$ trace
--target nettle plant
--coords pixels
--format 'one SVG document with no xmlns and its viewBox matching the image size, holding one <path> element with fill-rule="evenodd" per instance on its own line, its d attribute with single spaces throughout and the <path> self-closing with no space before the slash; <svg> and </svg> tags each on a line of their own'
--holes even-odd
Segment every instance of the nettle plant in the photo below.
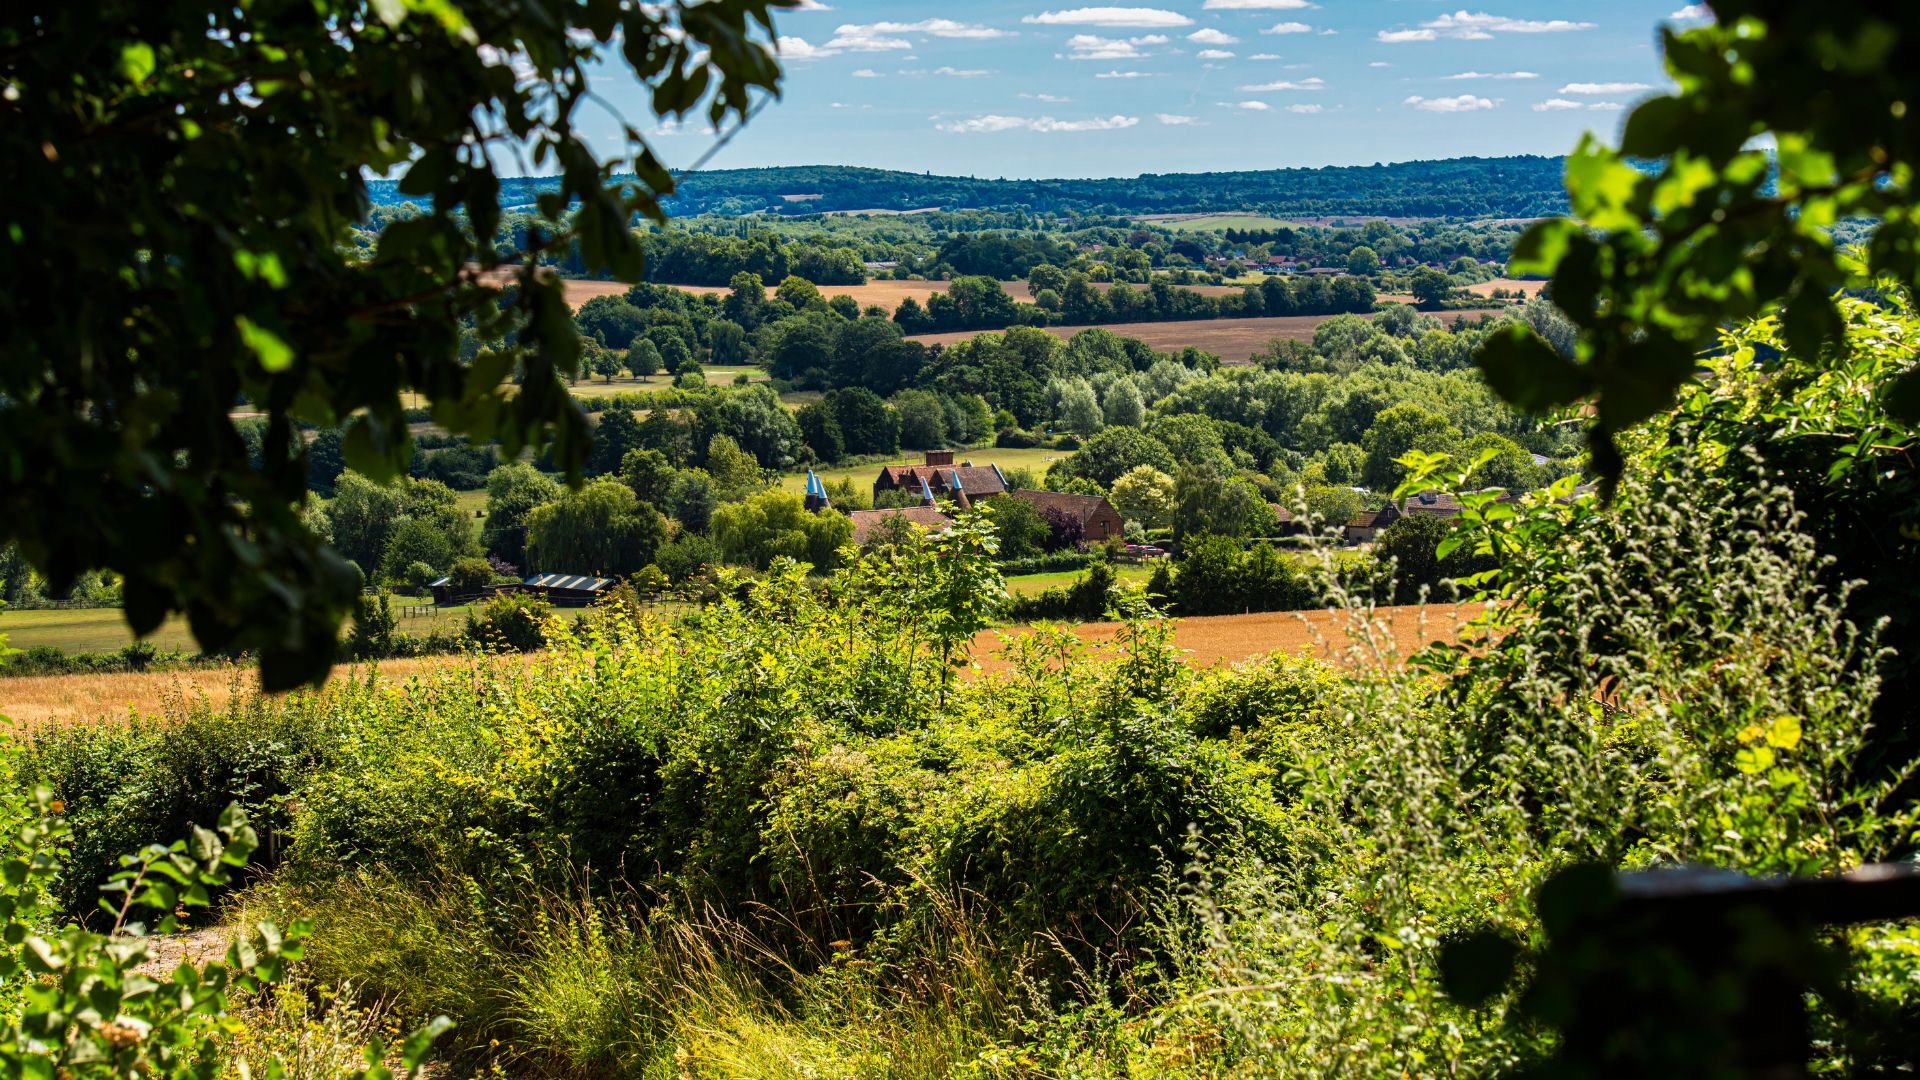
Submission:
<svg viewBox="0 0 1920 1080">
<path fill-rule="evenodd" d="M 101 907 L 112 923 L 101 933 L 62 918 L 55 887 L 71 835 L 60 803 L 45 787 L 28 794 L 14 786 L 0 801 L 0 996 L 7 1018 L 0 1026 L 0 1069 L 10 1076 L 66 1080 L 87 1077 L 207 1077 L 252 1072 L 243 1061 L 230 1061 L 229 1044 L 242 1027 L 234 1005 L 285 979 L 312 928 L 304 919 L 281 928 L 264 921 L 231 943 L 222 959 L 201 964 L 185 961 L 163 973 L 154 938 L 180 930 L 189 908 L 206 907 L 259 845 L 243 810 L 230 805 L 213 830 L 196 827 L 188 839 L 121 857 L 121 868 L 102 888 Z M 452 1024 L 443 1017 L 413 1032 L 396 1053 L 402 1076 L 418 1076 L 432 1042 Z M 368 1045 L 356 1080 L 392 1080 L 387 1046 Z M 286 1075 L 280 1061 L 267 1062 L 265 1076 Z"/>
</svg>

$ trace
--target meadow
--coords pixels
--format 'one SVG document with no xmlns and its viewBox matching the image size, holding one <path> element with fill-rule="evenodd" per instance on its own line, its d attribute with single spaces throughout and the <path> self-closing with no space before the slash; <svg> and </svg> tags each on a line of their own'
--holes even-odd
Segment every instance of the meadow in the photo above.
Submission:
<svg viewBox="0 0 1920 1080">
<path fill-rule="evenodd" d="M 48 645 L 69 653 L 112 653 L 136 641 L 120 608 L 81 608 L 73 609 L 0 610 L 0 634 L 5 634 L 10 647 L 22 649 Z M 430 599 L 395 596 L 394 609 L 401 630 L 416 636 L 463 625 L 469 606 L 432 609 Z M 175 615 L 145 640 L 164 651 L 192 654 L 199 652 L 185 617 Z M 484 506 L 485 492 L 461 493 L 465 502 L 477 501 Z M 0 713 L 4 712 L 6 697 L 4 680 L 0 678 Z"/>
<path fill-rule="evenodd" d="M 1179 232 L 1219 231 L 1229 229 L 1253 231 L 1257 230 L 1298 229 L 1304 227 L 1296 221 L 1262 214 L 1198 213 L 1149 215 L 1136 218 L 1139 222 L 1161 226 Z"/>
<path fill-rule="evenodd" d="M 1073 451 L 1044 448 L 984 448 L 954 450 L 955 463 L 969 461 L 978 466 L 998 465 L 1003 471 L 1017 468 L 1031 470 L 1036 477 L 1041 476 L 1054 462 L 1072 456 Z M 912 465 L 923 463 L 924 454 L 911 450 L 893 458 L 862 465 L 828 466 L 814 469 L 815 474 L 828 484 L 850 479 L 861 490 L 869 489 L 883 467 L 890 464 Z M 780 476 L 780 487 L 790 492 L 803 493 L 805 489 L 805 471 Z"/>
</svg>

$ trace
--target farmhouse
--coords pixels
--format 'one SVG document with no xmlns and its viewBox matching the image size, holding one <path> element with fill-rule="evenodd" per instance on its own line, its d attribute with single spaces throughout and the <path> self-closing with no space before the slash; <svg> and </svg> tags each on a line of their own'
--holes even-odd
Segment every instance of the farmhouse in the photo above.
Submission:
<svg viewBox="0 0 1920 1080">
<path fill-rule="evenodd" d="M 918 506 L 872 510 L 853 510 L 848 515 L 853 525 L 853 542 L 865 545 L 874 530 L 886 522 L 895 520 L 904 521 L 930 532 L 944 531 L 953 524 L 952 519 L 939 509 L 932 490 L 923 476 L 920 483 L 922 501 Z M 819 513 L 831 508 L 831 502 L 823 483 L 810 468 L 807 475 L 804 502 L 809 511 Z"/>
<path fill-rule="evenodd" d="M 1083 539 L 1089 543 L 1100 543 L 1123 535 L 1124 521 L 1105 497 L 1026 489 L 1014 491 L 1012 497 L 1028 503 L 1044 515 L 1058 515 L 1081 525 Z"/>
<path fill-rule="evenodd" d="M 1405 500 L 1404 505 L 1391 502 L 1382 510 L 1362 512 L 1350 519 L 1344 527 L 1344 542 L 1350 545 L 1371 542 L 1382 531 L 1403 516 L 1422 515 L 1447 519 L 1459 516 L 1463 507 L 1453 495 L 1429 490 Z"/>
<path fill-rule="evenodd" d="M 874 482 L 873 493 L 877 501 L 881 493 L 891 491 L 919 492 L 924 488 L 933 495 L 951 500 L 961 509 L 969 508 L 973 499 L 1006 493 L 1008 489 L 1004 476 L 995 465 L 975 466 L 970 462 L 954 464 L 952 450 L 927 450 L 922 465 L 886 465 Z"/>
</svg>

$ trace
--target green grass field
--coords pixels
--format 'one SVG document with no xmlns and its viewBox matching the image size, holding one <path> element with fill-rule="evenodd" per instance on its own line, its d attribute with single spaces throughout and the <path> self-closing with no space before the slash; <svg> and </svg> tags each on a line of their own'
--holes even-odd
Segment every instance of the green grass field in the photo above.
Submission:
<svg viewBox="0 0 1920 1080">
<path fill-rule="evenodd" d="M 610 380 L 596 376 L 583 378 L 569 387 L 571 394 L 586 397 L 610 396 L 614 394 L 640 392 L 647 393 L 668 389 L 672 384 L 672 376 L 662 373 L 643 380 L 627 375 L 616 376 Z M 750 382 L 765 382 L 771 379 L 765 369 L 755 365 L 716 365 L 703 368 L 705 380 L 709 386 L 733 386 L 737 376 L 745 374 Z"/>
<path fill-rule="evenodd" d="M 119 608 L 59 610 L 8 610 L 0 613 L 0 634 L 6 634 L 10 647 L 23 649 L 50 645 L 69 653 L 114 653 L 135 640 Z M 463 626 L 468 607 L 452 607 L 400 619 L 400 630 L 422 635 L 438 628 L 457 628 Z M 176 616 L 167 620 L 148 640 L 164 651 L 199 652 L 184 618 Z M 392 601 L 396 615 L 401 615 L 403 606 L 431 602 L 397 597 Z"/>
<path fill-rule="evenodd" d="M 1073 584 L 1084 576 L 1085 570 L 1076 570 L 1047 573 L 1021 575 L 1005 578 L 1008 591 L 1020 595 L 1033 595 L 1049 589 Z M 1129 565 L 1115 566 L 1116 577 L 1120 583 L 1144 582 L 1153 573 L 1150 565 Z"/>
<path fill-rule="evenodd" d="M 1169 220 L 1142 219 L 1175 231 L 1186 232 L 1208 231 L 1229 229 L 1252 230 L 1288 228 L 1301 228 L 1299 224 L 1284 219 L 1263 215 L 1219 214 Z"/>
<path fill-rule="evenodd" d="M 1048 449 L 1018 449 L 983 448 L 954 451 L 956 462 L 969 461 L 980 467 L 995 463 L 1003 470 L 1018 468 L 1031 469 L 1039 479 L 1054 461 L 1072 455 L 1072 451 Z M 832 483 L 850 477 L 864 487 L 869 487 L 884 463 L 873 463 L 856 466 L 833 467 L 815 470 L 824 482 Z M 783 489 L 797 493 L 804 492 L 805 475 L 804 471 L 783 476 L 780 481 Z M 924 460 L 923 454 L 915 452 L 889 459 L 885 464 L 917 464 Z"/>
</svg>

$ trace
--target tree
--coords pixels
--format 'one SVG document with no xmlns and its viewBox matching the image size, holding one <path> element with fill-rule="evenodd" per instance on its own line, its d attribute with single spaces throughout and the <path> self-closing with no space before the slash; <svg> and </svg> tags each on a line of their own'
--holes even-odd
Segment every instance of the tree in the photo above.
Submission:
<svg viewBox="0 0 1920 1080">
<path fill-rule="evenodd" d="M 1455 529 L 1455 522 L 1434 515 L 1414 513 L 1401 516 L 1385 529 L 1375 542 L 1372 554 L 1384 580 L 1389 565 L 1393 565 L 1394 603 L 1419 603 L 1423 593 L 1440 600 L 1453 599 L 1453 594 L 1445 587 L 1453 580 L 1491 568 L 1492 558 L 1473 555 L 1472 545 L 1460 545 L 1443 558 L 1438 555 L 1438 545 Z"/>
<path fill-rule="evenodd" d="M 1068 286 L 1068 274 L 1059 267 L 1048 263 L 1041 263 L 1031 268 L 1028 272 L 1026 278 L 1029 293 L 1037 302 L 1043 292 L 1052 291 L 1055 295 L 1054 307 L 1058 306 L 1060 293 Z"/>
<path fill-rule="evenodd" d="M 1131 378 L 1115 380 L 1101 403 L 1101 408 L 1106 424 L 1110 426 L 1140 427 L 1145 418 L 1145 406 L 1135 382 Z"/>
<path fill-rule="evenodd" d="M 736 441 L 726 434 L 716 434 L 710 439 L 706 461 L 706 471 L 711 476 L 714 487 L 723 499 L 738 498 L 765 485 L 764 473 L 759 463 L 753 456 L 742 449 Z"/>
<path fill-rule="evenodd" d="M 643 338 L 634 342 L 627 352 L 625 361 L 627 370 L 636 377 L 643 381 L 660 372 L 663 367 L 663 360 L 659 348 L 651 341 Z"/>
<path fill-rule="evenodd" d="M 724 318 L 711 321 L 707 328 L 709 351 L 709 362 L 718 365 L 735 365 L 748 363 L 751 359 L 746 332 L 740 324 Z"/>
<path fill-rule="evenodd" d="M 1175 479 L 1150 465 L 1139 465 L 1113 481 L 1108 496 L 1112 504 L 1125 520 L 1138 522 L 1149 528 L 1160 528 L 1169 524 L 1175 504 Z"/>
<path fill-rule="evenodd" d="M 589 476 L 600 476 L 615 472 L 628 451 L 641 444 L 640 427 L 632 412 L 625 408 L 611 408 L 600 413 L 594 432 L 593 450 L 585 465 L 585 473 Z"/>
<path fill-rule="evenodd" d="M 992 518 L 1000 539 L 1002 556 L 1010 559 L 1027 558 L 1043 554 L 1052 536 L 1052 527 L 1031 502 L 1008 495 L 996 495 L 985 501 L 992 507 Z"/>
<path fill-rule="evenodd" d="M 1408 288 L 1418 305 L 1432 307 L 1443 305 L 1453 294 L 1453 285 L 1451 279 L 1444 273 L 1431 267 L 1423 267 L 1413 274 Z"/>
<path fill-rule="evenodd" d="M 765 570 L 775 558 L 785 557 L 808 563 L 823 571 L 838 565 L 838 549 L 851 540 L 853 529 L 850 518 L 832 509 L 817 514 L 807 511 L 800 496 L 785 491 L 767 491 L 738 502 L 723 504 L 713 511 L 712 534 L 727 561 Z"/>
<path fill-rule="evenodd" d="M 13 273 L 0 297 L 11 337 L 0 385 L 0 543 L 14 543 L 60 589 L 91 567 L 108 567 L 125 577 L 125 616 L 137 635 L 154 631 L 169 611 L 191 611 L 194 634 L 206 650 L 258 649 L 266 690 L 324 679 L 358 585 L 349 567 L 300 524 L 307 462 L 293 452 L 253 467 L 228 415 L 240 399 L 266 414 L 270 445 L 284 444 L 296 419 L 331 426 L 349 417 L 347 459 L 378 480 L 403 470 L 411 451 L 402 394 L 425 392 L 452 432 L 498 435 L 508 455 L 550 446 L 556 462 L 576 473 L 587 454 L 587 431 L 560 381 L 577 369 L 578 340 L 558 282 L 523 255 L 505 295 L 467 268 L 495 266 L 501 185 L 493 161 L 555 162 L 537 243 L 562 249 L 577 241 L 582 262 L 636 281 L 641 248 L 626 223 L 636 214 L 659 220 L 670 174 L 641 146 L 618 184 L 574 125 L 595 58 L 629 63 L 651 90 L 650 111 L 743 116 L 755 93 L 776 88 L 770 0 L 725 0 L 697 5 L 555 7 L 526 0 L 367 5 L 320 0 L 296 15 L 274 5 L 174 8 L 36 6 L 0 27 L 0 79 L 10 89 L 0 132 L 10 173 L 12 250 L 33 253 L 33 273 Z M 383 232 L 372 258 L 341 242 L 344 226 L 367 219 L 369 179 L 398 167 L 402 191 L 427 199 L 418 215 Z M 524 323 L 493 351 L 499 361 L 465 366 L 459 355 L 463 319 L 495 327 L 501 306 Z M 506 370 L 520 372 L 522 393 L 495 392 Z"/>
<path fill-rule="evenodd" d="M 485 553 L 519 568 L 526 567 L 526 520 L 533 509 L 557 499 L 562 489 L 560 485 L 522 461 L 500 466 L 488 474 L 486 513 L 481 539 Z"/>
<path fill-rule="evenodd" d="M 843 436 L 831 409 L 821 402 L 814 402 L 804 406 L 794 414 L 805 441 L 817 460 L 829 463 L 839 461 L 845 453 Z"/>
<path fill-rule="evenodd" d="M 729 293 L 722 304 L 722 310 L 727 320 L 748 332 L 760 326 L 761 312 L 766 302 L 765 287 L 761 277 L 757 274 L 742 271 L 733 275 L 729 283 Z"/>
<path fill-rule="evenodd" d="M 944 410 L 938 397 L 924 390 L 904 390 L 895 395 L 891 403 L 893 411 L 898 416 L 900 445 L 910 449 L 927 449 L 945 446 L 947 437 Z"/>
<path fill-rule="evenodd" d="M 586 301 L 574 315 L 575 324 L 584 337 L 616 351 L 628 349 L 646 328 L 646 321 L 640 309 L 621 296 L 597 296 Z"/>
<path fill-rule="evenodd" d="M 1376 491 L 1391 491 L 1405 474 L 1405 469 L 1395 460 L 1414 449 L 1436 452 L 1450 452 L 1460 433 L 1446 417 L 1417 405 L 1395 405 L 1378 413 L 1362 439 L 1361 445 L 1366 454 L 1363 475 L 1364 482 Z"/>
<path fill-rule="evenodd" d="M 679 470 L 670 486 L 663 506 L 667 513 L 682 524 L 684 529 L 696 532 L 704 531 L 708 527 L 713 509 L 718 501 L 711 475 L 704 469 Z"/>
<path fill-rule="evenodd" d="M 1892 279 L 1910 288 L 1920 280 L 1920 253 L 1913 241 L 1914 102 L 1920 101 L 1920 67 L 1913 63 L 1911 22 L 1905 10 L 1852 0 L 1814 6 L 1766 0 L 1718 0 L 1705 26 L 1661 29 L 1667 67 L 1678 92 L 1645 100 L 1628 116 L 1617 152 L 1588 135 L 1567 159 L 1566 184 L 1574 217 L 1536 223 L 1515 245 L 1509 267 L 1517 274 L 1551 275 L 1553 300 L 1579 329 L 1577 355 L 1569 360 L 1521 325 L 1489 334 L 1476 358 L 1497 392 L 1524 411 L 1538 413 L 1593 397 L 1589 444 L 1594 465 L 1610 485 L 1624 467 L 1616 436 L 1670 405 L 1722 328 L 1781 306 L 1787 346 L 1794 354 L 1838 360 L 1845 326 L 1834 302 L 1838 289 Z M 1826 227 L 1838 219 L 1876 222 L 1857 259 L 1843 254 Z M 1898 374 L 1894 412 L 1908 422 L 1920 420 L 1920 372 Z"/>
<path fill-rule="evenodd" d="M 792 305 L 796 310 L 803 311 L 826 308 L 826 302 L 818 287 L 804 278 L 794 275 L 788 275 L 775 288 L 775 297 Z"/>
<path fill-rule="evenodd" d="M 679 334 L 667 334 L 661 336 L 655 343 L 659 349 L 663 365 L 668 372 L 678 375 L 699 370 L 691 350 Z"/>
<path fill-rule="evenodd" d="M 1061 421 L 1068 430 L 1084 434 L 1092 434 L 1104 427 L 1104 418 L 1095 394 L 1085 379 L 1074 378 L 1055 382 L 1057 401 L 1056 410 Z"/>
<path fill-rule="evenodd" d="M 792 468 L 803 460 L 804 444 L 802 433 L 793 416 L 769 385 L 755 384 L 726 394 L 709 409 L 703 410 L 702 419 L 709 431 L 729 437 L 756 460 L 761 467 L 778 471 Z"/>
<path fill-rule="evenodd" d="M 1172 526 L 1176 539 L 1199 534 L 1236 537 L 1272 535 L 1275 516 L 1256 486 L 1242 478 L 1225 479 L 1209 466 L 1183 467 L 1176 476 Z"/>
<path fill-rule="evenodd" d="M 624 355 L 602 346 L 595 345 L 583 345 L 583 353 L 585 357 L 585 365 L 592 373 L 602 376 L 608 383 L 623 369 Z"/>
<path fill-rule="evenodd" d="M 623 457 L 619 471 L 619 479 L 631 490 L 640 501 L 657 507 L 663 506 L 675 477 L 675 470 L 665 456 L 657 451 L 636 447 Z"/>
<path fill-rule="evenodd" d="M 822 402 L 832 413 L 842 435 L 847 453 L 854 454 L 890 454 L 899 450 L 899 419 L 892 409 L 875 393 L 862 387 L 853 387 L 828 392 Z"/>
<path fill-rule="evenodd" d="M 541 572 L 593 573 L 606 575 L 630 573 L 653 561 L 655 551 L 667 534 L 657 510 L 640 502 L 626 485 L 605 477 L 533 510 L 528 517 L 528 569 Z"/>
<path fill-rule="evenodd" d="M 1380 260 L 1378 253 L 1371 247 L 1361 245 L 1353 248 L 1347 256 L 1346 267 L 1350 274 L 1360 276 L 1370 276 L 1379 272 Z"/>
<path fill-rule="evenodd" d="M 1107 428 L 1085 440 L 1079 452 L 1052 467 L 1047 476 L 1052 487 L 1058 473 L 1059 484 L 1079 476 L 1088 479 L 1104 490 L 1122 475 L 1140 465 L 1148 465 L 1170 474 L 1175 467 L 1174 459 L 1162 442 L 1135 428 Z"/>
</svg>

